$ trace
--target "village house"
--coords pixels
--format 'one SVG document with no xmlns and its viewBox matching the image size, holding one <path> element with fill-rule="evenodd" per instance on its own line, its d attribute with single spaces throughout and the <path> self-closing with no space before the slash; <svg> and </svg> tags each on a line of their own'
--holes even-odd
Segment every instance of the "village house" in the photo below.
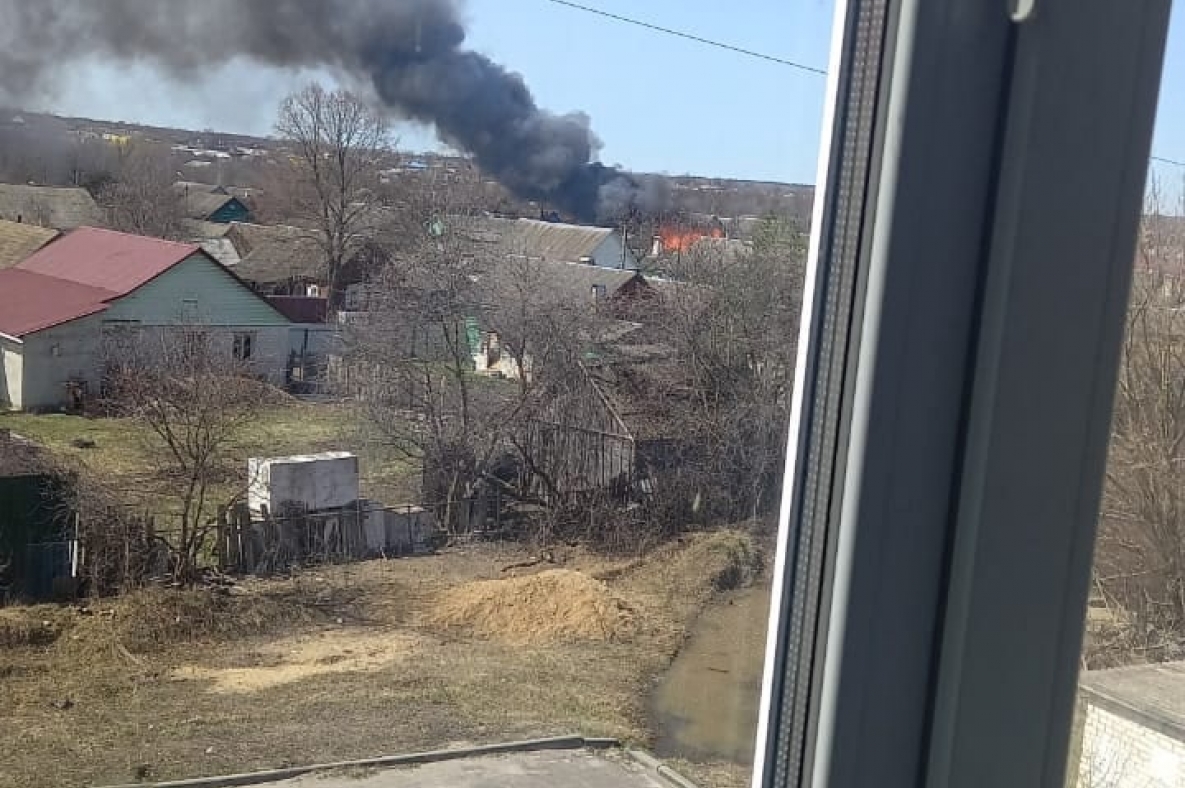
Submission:
<svg viewBox="0 0 1185 788">
<path fill-rule="evenodd" d="M 263 225 L 235 222 L 227 226 L 218 249 L 224 263 L 228 264 L 239 278 L 247 282 L 259 293 L 270 295 L 326 297 L 327 274 L 324 251 L 314 231 L 286 225 Z"/>
<path fill-rule="evenodd" d="M 59 236 L 59 231 L 30 224 L 0 220 L 0 270 L 13 267 Z"/>
<path fill-rule="evenodd" d="M 530 262 L 527 274 L 532 281 L 529 286 L 538 290 L 535 296 L 540 303 L 548 303 L 567 309 L 596 310 L 606 318 L 623 318 L 630 315 L 634 307 L 653 294 L 647 281 L 638 271 L 604 268 L 575 262 Z M 478 315 L 469 321 L 468 327 L 475 371 L 510 378 L 518 378 L 522 370 L 530 370 L 530 358 L 519 363 L 488 321 Z M 507 307 L 512 309 L 517 287 L 510 279 L 524 274 L 521 266 L 512 263 L 496 267 L 480 282 L 483 296 L 483 312 L 489 313 Z"/>
<path fill-rule="evenodd" d="M 90 228 L 79 228 L 43 248 L 15 267 L 0 272 L 0 407 L 19 409 L 47 409 L 77 405 L 98 389 L 102 371 L 103 337 L 112 330 L 197 330 L 214 337 L 225 352 L 248 364 L 260 378 L 283 384 L 289 355 L 290 321 L 197 246 Z"/>
<path fill-rule="evenodd" d="M 191 220 L 221 224 L 250 221 L 250 210 L 246 204 L 228 191 L 225 187 L 189 181 L 180 181 L 174 184 L 174 189 L 181 201 L 183 215 Z"/>
<path fill-rule="evenodd" d="M 83 226 L 101 227 L 107 224 L 104 212 L 85 189 L 74 187 L 57 187 L 16 184 L 0 184 L 0 219 L 60 230 L 70 230 Z"/>
</svg>

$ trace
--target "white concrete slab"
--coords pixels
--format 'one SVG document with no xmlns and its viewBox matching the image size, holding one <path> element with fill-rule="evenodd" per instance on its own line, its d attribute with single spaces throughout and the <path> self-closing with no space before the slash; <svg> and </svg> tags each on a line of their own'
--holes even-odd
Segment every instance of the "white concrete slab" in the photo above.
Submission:
<svg viewBox="0 0 1185 788">
<path fill-rule="evenodd" d="M 651 774 L 631 759 L 617 751 L 594 752 L 585 750 L 562 750 L 483 756 L 393 769 L 355 769 L 337 773 L 315 774 L 291 780 L 267 784 L 276 788 L 557 788 L 673 788 L 670 784 Z"/>
</svg>

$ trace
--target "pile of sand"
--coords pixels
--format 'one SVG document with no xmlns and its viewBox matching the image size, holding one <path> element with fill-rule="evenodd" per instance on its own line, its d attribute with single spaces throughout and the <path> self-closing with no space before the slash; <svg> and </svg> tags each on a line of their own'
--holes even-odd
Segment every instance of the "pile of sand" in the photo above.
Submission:
<svg viewBox="0 0 1185 788">
<path fill-rule="evenodd" d="M 476 636 L 495 638 L 518 644 L 551 643 L 588 640 L 613 641 L 626 639 L 635 632 L 637 620 L 635 610 L 601 582 L 583 573 L 569 570 L 549 570 L 536 575 L 470 583 L 445 592 L 426 616 L 428 624 L 449 629 L 461 629 Z"/>
</svg>

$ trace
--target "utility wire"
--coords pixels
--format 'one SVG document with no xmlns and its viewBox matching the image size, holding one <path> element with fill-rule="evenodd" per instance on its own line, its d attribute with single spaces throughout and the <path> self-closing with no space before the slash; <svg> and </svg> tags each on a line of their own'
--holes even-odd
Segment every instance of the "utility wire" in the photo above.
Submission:
<svg viewBox="0 0 1185 788">
<path fill-rule="evenodd" d="M 1176 166 L 1185 168 L 1185 161 L 1177 160 L 1155 155 L 1151 155 L 1150 158 L 1153 161 Z"/>
<path fill-rule="evenodd" d="M 546 0 L 552 3 L 654 31 L 722 49 L 820 75 L 826 75 L 826 70 L 733 45 L 635 19 L 615 14 L 567 0 Z"/>
<path fill-rule="evenodd" d="M 827 72 L 823 69 L 796 62 L 737 46 L 616 14 L 567 0 L 547 0 L 547 2 L 592 14 L 613 20 L 725 50 L 815 74 L 825 76 Z M 1185 168 L 1185 161 L 1155 155 L 1151 155 L 1149 160 L 1170 165 Z"/>
</svg>

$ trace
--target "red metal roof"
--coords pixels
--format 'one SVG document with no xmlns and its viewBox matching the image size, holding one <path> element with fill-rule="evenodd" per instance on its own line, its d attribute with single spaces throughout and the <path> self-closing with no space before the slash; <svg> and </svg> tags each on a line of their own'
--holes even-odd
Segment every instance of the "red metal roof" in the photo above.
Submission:
<svg viewBox="0 0 1185 788">
<path fill-rule="evenodd" d="M 108 301 L 119 296 L 116 292 L 60 279 L 18 268 L 0 270 L 0 333 L 15 337 L 21 337 L 57 325 L 105 310 Z"/>
<path fill-rule="evenodd" d="M 126 295 L 198 251 L 198 245 L 180 243 L 87 227 L 73 231 L 37 252 L 19 264 L 16 268 L 110 291 L 117 296 Z"/>
</svg>

